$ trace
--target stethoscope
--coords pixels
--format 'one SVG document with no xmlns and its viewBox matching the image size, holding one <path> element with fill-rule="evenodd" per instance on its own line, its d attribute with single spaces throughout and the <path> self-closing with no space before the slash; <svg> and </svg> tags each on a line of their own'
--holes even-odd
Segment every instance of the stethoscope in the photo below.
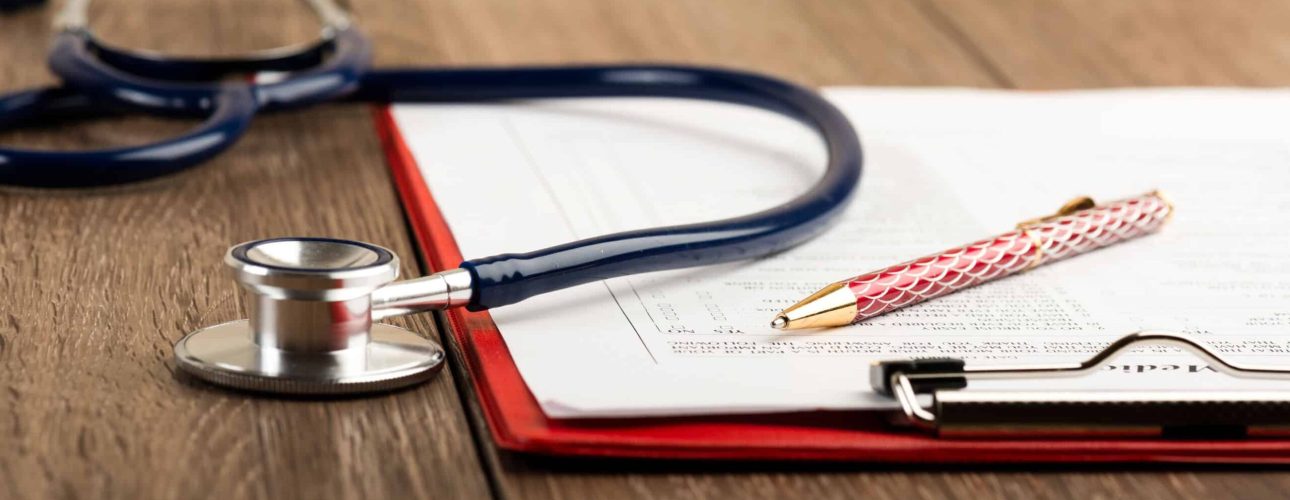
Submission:
<svg viewBox="0 0 1290 500">
<path fill-rule="evenodd" d="M 368 70 L 370 43 L 331 0 L 307 0 L 324 25 L 318 42 L 237 59 L 179 59 L 121 49 L 97 40 L 87 27 L 88 0 L 70 0 L 55 21 L 57 32 L 48 64 L 65 85 L 0 96 L 0 127 L 52 116 L 77 116 L 118 109 L 179 116 L 205 116 L 202 124 L 184 134 L 148 145 L 92 151 L 62 152 L 0 148 L 0 183 L 45 187 L 95 186 L 137 181 L 174 173 L 219 154 L 239 138 L 257 112 L 287 109 L 336 100 L 384 102 L 428 102 L 624 96 L 688 98 L 748 105 L 790 117 L 816 130 L 827 148 L 828 166 L 816 185 L 783 205 L 745 216 L 695 224 L 645 229 L 601 236 L 525 253 L 497 255 L 463 262 L 458 268 L 398 282 L 398 258 L 389 250 L 367 243 L 338 239 L 293 237 L 252 241 L 232 247 L 223 259 L 245 291 L 250 318 L 196 330 L 174 345 L 178 368 L 208 382 L 249 390 L 301 394 L 333 394 L 381 391 L 425 381 L 441 368 L 445 353 L 435 342 L 403 329 L 374 321 L 405 314 L 458 307 L 476 311 L 511 304 L 539 294 L 613 277 L 756 258 L 784 250 L 822 233 L 852 197 L 861 175 L 861 149 L 854 129 L 839 110 L 812 91 L 780 80 L 746 72 L 687 66 L 605 66 Z M 227 80 L 229 74 L 255 74 L 255 79 Z"/>
</svg>

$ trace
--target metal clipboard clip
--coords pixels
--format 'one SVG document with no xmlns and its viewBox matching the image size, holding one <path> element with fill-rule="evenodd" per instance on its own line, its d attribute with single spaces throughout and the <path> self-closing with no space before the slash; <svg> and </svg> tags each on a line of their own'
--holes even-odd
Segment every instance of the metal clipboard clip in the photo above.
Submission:
<svg viewBox="0 0 1290 500">
<path fill-rule="evenodd" d="M 1132 346 L 1147 344 L 1175 347 L 1194 354 L 1217 371 L 1239 378 L 1270 378 L 1290 381 L 1290 369 L 1244 365 L 1228 361 L 1204 344 L 1182 334 L 1143 331 L 1124 336 L 1083 362 L 1040 366 L 998 367 L 973 367 L 958 359 L 944 358 L 901 360 L 876 362 L 871 368 L 871 383 L 878 393 L 895 398 L 901 407 L 896 423 L 915 427 L 943 437 L 1109 437 L 1230 438 L 1290 436 L 1290 384 L 1282 391 L 1101 391 L 994 391 L 964 390 L 972 380 L 1022 379 L 1081 376 L 1094 373 Z M 930 395 L 930 406 L 923 406 L 919 395 Z"/>
</svg>

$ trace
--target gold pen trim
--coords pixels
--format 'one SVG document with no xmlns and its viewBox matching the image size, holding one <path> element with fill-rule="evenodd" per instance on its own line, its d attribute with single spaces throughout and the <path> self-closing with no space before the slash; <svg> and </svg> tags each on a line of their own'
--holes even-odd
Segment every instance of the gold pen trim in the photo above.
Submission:
<svg viewBox="0 0 1290 500">
<path fill-rule="evenodd" d="M 1016 228 L 1024 234 L 1031 241 L 1034 248 L 1034 255 L 1024 271 L 1033 270 L 1045 261 L 1047 241 L 1040 237 L 1031 230 L 1031 226 L 1052 221 L 1058 218 L 1068 216 L 1084 210 L 1092 209 L 1097 207 L 1095 200 L 1088 196 L 1080 196 L 1069 200 L 1060 207 L 1056 213 L 1041 217 L 1026 220 L 1017 224 Z"/>
<path fill-rule="evenodd" d="M 1024 227 L 1017 228 L 1032 242 L 1033 252 L 1033 256 L 1024 271 L 1029 271 L 1039 266 L 1043 261 L 1046 254 L 1044 250 L 1045 241 L 1028 228 Z"/>
<path fill-rule="evenodd" d="M 857 312 L 856 299 L 846 282 L 836 282 L 829 285 L 782 311 L 771 323 L 771 328 L 786 330 L 829 327 L 849 324 L 855 319 Z"/>
</svg>

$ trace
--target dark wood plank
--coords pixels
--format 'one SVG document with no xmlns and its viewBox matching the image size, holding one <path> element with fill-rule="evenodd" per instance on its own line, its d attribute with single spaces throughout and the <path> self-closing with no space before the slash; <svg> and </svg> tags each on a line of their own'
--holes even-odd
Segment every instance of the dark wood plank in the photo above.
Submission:
<svg viewBox="0 0 1290 500">
<path fill-rule="evenodd" d="M 414 256 L 373 128 L 368 106 L 331 106 L 259 118 L 246 138 L 228 153 L 189 173 L 126 188 L 71 192 L 5 190 L 0 195 L 0 403 L 0 498 L 231 498 L 485 497 L 490 493 L 450 373 L 426 385 L 388 397 L 331 401 L 284 401 L 222 391 L 175 375 L 170 345 L 186 332 L 201 326 L 245 316 L 234 286 L 219 260 L 230 243 L 278 234 L 328 235 L 373 241 L 409 257 Z M 307 40 L 317 29 L 307 10 L 296 2 L 108 0 L 94 5 L 94 26 L 107 40 L 132 46 L 195 54 L 226 53 Z M 48 38 L 45 11 L 0 18 L 0 88 L 13 89 L 46 81 L 43 59 Z M 187 124 L 132 118 L 3 135 L 4 143 L 63 147 L 136 142 L 172 132 Z M 418 27 L 394 16 L 373 20 L 391 31 L 417 33 Z M 403 325 L 435 336 L 431 322 L 423 317 Z M 385 53 L 409 47 L 384 43 L 379 33 L 374 36 Z M 403 271 L 417 274 L 415 258 L 408 258 Z"/>
<path fill-rule="evenodd" d="M 378 54 L 378 64 L 478 64 L 652 61 L 711 64 L 771 72 L 803 83 L 819 85 L 863 82 L 872 85 L 931 85 L 952 82 L 962 85 L 994 86 L 995 82 L 954 39 L 941 32 L 912 6 L 899 1 L 687 0 L 644 2 L 636 0 L 445 0 L 401 2 L 354 1 L 364 28 L 385 36 Z M 395 33 L 371 20 L 399 16 L 421 28 Z"/>
<path fill-rule="evenodd" d="M 1121 86 L 1199 86 L 1220 85 L 1276 86 L 1290 84 L 1290 65 L 1285 64 L 1290 32 L 1284 28 L 1290 19 L 1290 3 L 1273 0 L 1252 0 L 1229 4 L 1202 0 L 1096 1 L 1073 0 L 966 2 L 947 0 L 919 0 L 923 10 L 949 30 L 962 33 L 966 45 L 1003 78 L 1018 88 L 1043 89 Z"/>
</svg>

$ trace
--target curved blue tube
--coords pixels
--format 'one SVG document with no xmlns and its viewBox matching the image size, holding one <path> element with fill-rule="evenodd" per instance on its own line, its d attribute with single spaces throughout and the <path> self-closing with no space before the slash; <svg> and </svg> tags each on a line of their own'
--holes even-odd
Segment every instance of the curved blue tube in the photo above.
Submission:
<svg viewBox="0 0 1290 500">
<path fill-rule="evenodd" d="M 474 294 L 468 307 L 475 311 L 514 303 L 538 294 L 611 277 L 754 258 L 784 250 L 821 233 L 852 198 L 861 176 L 862 155 L 857 135 L 843 113 L 815 92 L 783 81 L 751 73 L 707 68 L 675 66 L 589 66 L 583 67 L 426 70 L 374 70 L 365 75 L 361 88 L 349 99 L 386 102 L 425 102 L 614 96 L 693 98 L 754 106 L 796 119 L 818 132 L 826 144 L 829 160 L 827 170 L 814 186 L 786 204 L 745 216 L 703 223 L 632 231 L 581 240 L 528 253 L 504 254 L 461 263 L 474 277 Z"/>
<path fill-rule="evenodd" d="M 211 80 L 212 75 L 225 75 L 224 70 L 278 70 L 304 67 L 322 49 L 330 48 L 332 53 L 319 64 L 292 73 L 285 79 L 252 85 L 257 105 L 264 111 L 293 108 L 324 102 L 348 94 L 358 87 L 359 79 L 370 63 L 371 49 L 368 39 L 355 28 L 337 28 L 323 44 L 300 49 L 297 54 L 238 61 L 224 59 L 202 60 L 185 59 L 168 68 L 166 58 L 131 54 L 96 42 L 87 30 L 63 30 L 55 39 L 48 58 L 49 68 L 69 86 L 101 99 L 126 103 L 131 107 L 161 114 L 191 116 L 209 114 L 215 95 L 220 92 L 221 82 Z M 144 75 L 132 73 L 126 69 L 145 71 Z M 116 67 L 107 61 L 122 63 L 125 67 Z M 165 74 L 164 78 L 143 76 Z M 100 59 L 100 53 L 109 55 Z"/>
<path fill-rule="evenodd" d="M 0 184 L 40 187 L 80 187 L 110 185 L 143 180 L 179 171 L 209 159 L 229 147 L 244 133 L 256 111 L 254 99 L 248 86 L 244 84 L 225 84 L 212 97 L 212 111 L 201 125 L 179 136 L 145 145 L 85 151 L 49 151 L 0 147 Z M 64 88 L 42 88 L 0 96 L 0 128 L 14 126 L 34 120 L 102 113 L 110 110 L 75 90 Z"/>
<path fill-rule="evenodd" d="M 705 223 L 633 231 L 592 238 L 522 254 L 504 254 L 461 263 L 474 279 L 474 294 L 468 307 L 476 311 L 513 303 L 550 291 L 617 276 L 754 258 L 787 249 L 821 233 L 852 197 L 861 175 L 861 149 L 856 133 L 842 113 L 814 92 L 784 81 L 747 72 L 684 66 L 610 66 L 364 70 L 368 49 L 365 40 L 338 39 L 336 52 L 320 69 L 298 72 L 280 83 L 255 86 L 257 99 L 266 111 L 331 99 L 350 91 L 347 100 L 379 102 L 433 102 L 592 97 L 666 97 L 699 99 L 753 106 L 794 118 L 815 130 L 825 141 L 829 158 L 828 169 L 814 187 L 784 205 L 749 215 Z M 93 52 L 105 50 L 82 31 L 66 31 L 57 39 L 50 60 L 51 68 L 75 87 L 96 97 L 155 112 L 189 114 L 209 107 L 209 84 L 175 80 L 201 80 L 229 63 L 184 60 L 177 71 L 166 68 L 165 59 L 150 59 L 116 50 L 101 60 Z M 284 65 L 305 64 L 305 59 L 263 62 Z M 153 77 L 147 78 L 113 66 L 109 61 Z M 344 37 L 360 37 L 355 30 L 346 29 Z"/>
<path fill-rule="evenodd" d="M 251 74 L 268 71 L 281 72 L 302 72 L 326 63 L 326 58 L 336 49 L 336 40 L 331 37 L 325 37 L 311 44 L 290 48 L 274 49 L 252 54 L 232 57 L 196 58 L 176 57 L 147 52 L 137 52 L 108 45 L 90 35 L 87 39 L 89 49 L 100 61 L 114 68 L 135 76 L 159 80 L 195 82 L 215 81 L 236 74 Z"/>
</svg>

